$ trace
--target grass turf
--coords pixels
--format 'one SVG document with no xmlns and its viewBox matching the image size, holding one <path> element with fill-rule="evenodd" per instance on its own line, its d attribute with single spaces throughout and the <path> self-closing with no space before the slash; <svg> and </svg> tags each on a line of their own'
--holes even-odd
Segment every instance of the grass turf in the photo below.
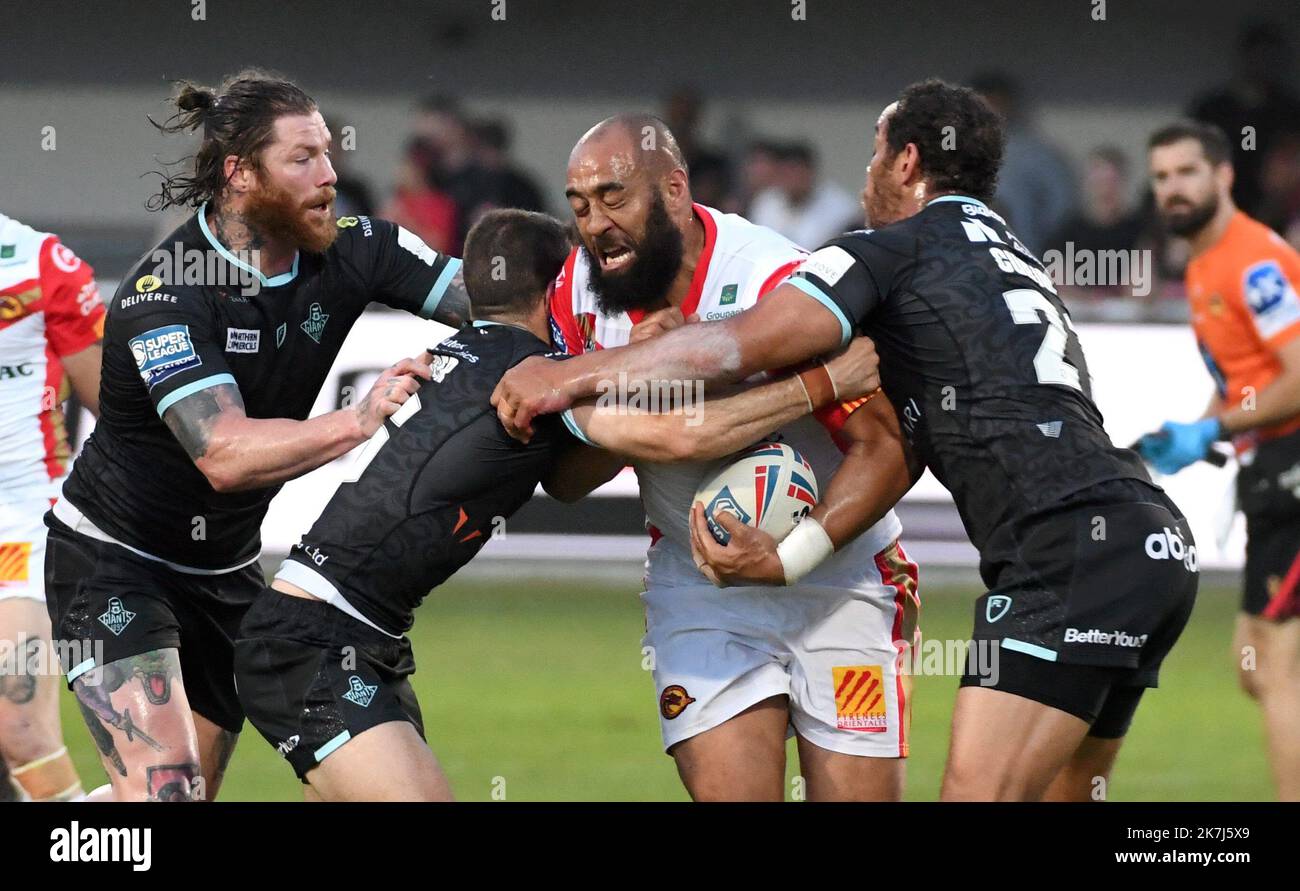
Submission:
<svg viewBox="0 0 1300 891">
<path fill-rule="evenodd" d="M 653 683 L 641 666 L 640 637 L 644 627 L 634 573 L 625 584 L 570 582 L 521 575 L 508 581 L 452 581 L 425 602 L 411 636 L 419 669 L 412 680 L 423 709 L 428 740 L 448 773 L 458 799 L 491 801 L 495 789 L 508 800 L 685 800 L 672 760 L 660 751 Z M 1256 800 L 1272 798 L 1257 708 L 1237 689 L 1230 645 L 1238 595 L 1221 588 L 1202 591 L 1192 621 L 1162 671 L 1162 686 L 1145 696 L 1110 785 L 1113 800 Z M 916 677 L 906 798 L 931 801 L 937 798 L 957 678 Z M 219 795 L 224 800 L 301 800 L 300 786 L 289 767 L 248 724 Z M 922 628 L 928 639 L 965 639 L 969 634 L 975 589 L 923 588 Z M 102 768 L 70 694 L 62 698 L 65 736 L 87 789 L 104 782 Z M 791 741 L 789 775 L 798 773 Z"/>
</svg>

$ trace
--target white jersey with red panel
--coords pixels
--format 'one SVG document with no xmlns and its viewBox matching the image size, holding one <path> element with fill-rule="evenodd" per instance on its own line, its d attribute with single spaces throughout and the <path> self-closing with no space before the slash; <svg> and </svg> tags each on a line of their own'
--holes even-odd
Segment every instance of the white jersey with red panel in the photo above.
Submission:
<svg viewBox="0 0 1300 891">
<path fill-rule="evenodd" d="M 734 214 L 728 214 L 697 204 L 694 209 L 705 228 L 705 242 L 690 290 L 681 307 L 684 315 L 698 314 L 703 321 L 722 319 L 751 307 L 798 266 L 808 254 L 783 236 Z M 635 467 L 652 540 L 647 567 L 648 586 L 674 586 L 708 584 L 690 559 L 689 512 L 694 496 L 715 462 L 668 463 L 636 462 Z M 602 314 L 597 306 L 585 253 L 574 250 L 557 280 L 552 301 L 553 334 L 559 346 L 572 354 L 627 344 L 632 327 L 645 313 Z M 902 528 L 892 511 L 879 522 L 808 575 L 804 584 L 854 588 L 879 585 L 872 558 L 897 538 Z M 842 461 L 842 454 L 820 422 L 806 416 L 773 434 L 805 456 L 821 485 L 825 486 Z"/>
<path fill-rule="evenodd" d="M 43 597 L 44 513 L 56 497 L 67 468 L 69 451 L 61 405 L 69 392 L 60 357 L 80 352 L 102 337 L 104 308 L 93 277 L 93 270 L 51 234 L 37 231 L 0 213 L 0 599 L 17 596 Z"/>
<path fill-rule="evenodd" d="M 788 696 L 791 726 L 804 738 L 828 750 L 872 757 L 897 758 L 908 755 L 908 696 L 902 668 L 903 651 L 915 641 L 918 601 L 916 570 L 897 540 L 902 527 L 893 512 L 803 578 L 796 587 L 713 587 L 691 561 L 688 516 L 694 495 L 716 462 L 666 464 L 639 461 L 635 466 L 652 539 L 647 561 L 644 646 L 652 651 L 664 749 L 721 724 L 757 702 L 776 696 Z M 694 210 L 705 229 L 706 241 L 682 312 L 715 321 L 751 307 L 804 260 L 806 253 L 776 232 L 698 204 Z M 571 254 L 553 292 L 552 315 L 556 342 L 572 353 L 624 345 L 641 314 L 602 315 L 591 290 L 584 253 Z M 806 417 L 772 434 L 803 454 L 824 486 L 842 462 L 842 454 L 819 421 Z"/>
</svg>

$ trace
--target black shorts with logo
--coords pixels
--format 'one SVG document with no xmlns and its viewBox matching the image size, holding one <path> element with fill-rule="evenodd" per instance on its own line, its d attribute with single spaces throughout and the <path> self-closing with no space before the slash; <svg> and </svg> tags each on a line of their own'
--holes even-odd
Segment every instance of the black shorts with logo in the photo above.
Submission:
<svg viewBox="0 0 1300 891">
<path fill-rule="evenodd" d="M 1242 610 L 1248 614 L 1279 620 L 1300 616 L 1300 497 L 1300 435 L 1299 431 L 1258 445 L 1249 463 L 1242 463 L 1237 478 L 1238 501 L 1246 518 L 1247 536 Z"/>
<path fill-rule="evenodd" d="M 265 582 L 259 563 L 222 574 L 204 575 L 181 572 L 113 544 L 75 532 L 49 512 L 44 516 L 48 531 L 45 572 L 47 606 L 55 640 L 73 644 L 60 649 L 65 674 L 71 682 L 95 668 L 158 649 L 177 648 L 185 691 L 192 711 L 237 734 L 245 719 L 235 691 L 232 662 L 234 638 L 245 612 Z M 73 652 L 84 658 L 73 665 Z"/>
<path fill-rule="evenodd" d="M 1196 548 L 1189 527 L 1179 511 L 1161 490 L 1136 480 L 1117 480 L 1092 487 L 1055 511 L 1039 515 L 1017 531 L 1018 563 L 1001 568 L 995 586 L 976 602 L 974 640 L 996 643 L 999 658 L 996 682 L 982 685 L 1021 695 L 1074 714 L 1091 724 L 1093 736 L 1123 736 L 1144 688 L 1157 686 L 1159 667 L 1189 620 L 1198 584 Z M 981 677 L 968 673 L 962 680 L 962 686 L 981 685 Z"/>
<path fill-rule="evenodd" d="M 240 698 L 252 724 L 290 763 L 300 779 L 351 738 L 375 726 L 393 721 L 408 721 L 424 738 L 422 716 L 408 677 L 416 671 L 409 639 L 390 637 L 323 601 L 292 596 L 265 586 L 245 618 L 235 645 L 235 672 Z"/>
</svg>

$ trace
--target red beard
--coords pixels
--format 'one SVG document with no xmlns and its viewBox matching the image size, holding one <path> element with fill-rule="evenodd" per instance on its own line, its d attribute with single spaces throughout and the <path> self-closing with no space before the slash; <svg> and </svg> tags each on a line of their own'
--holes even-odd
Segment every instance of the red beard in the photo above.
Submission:
<svg viewBox="0 0 1300 891">
<path fill-rule="evenodd" d="M 299 202 L 283 189 L 269 185 L 249 195 L 243 211 L 251 223 L 269 236 L 291 242 L 302 250 L 319 253 L 329 248 L 337 237 L 338 229 L 332 213 L 318 219 L 307 215 L 307 209 L 325 200 L 332 204 L 336 191 L 331 187 L 305 204 Z"/>
</svg>

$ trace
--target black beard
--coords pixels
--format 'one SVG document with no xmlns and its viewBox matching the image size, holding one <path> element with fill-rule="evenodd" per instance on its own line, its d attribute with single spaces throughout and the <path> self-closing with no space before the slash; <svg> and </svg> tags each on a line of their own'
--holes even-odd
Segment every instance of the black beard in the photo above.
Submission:
<svg viewBox="0 0 1300 891">
<path fill-rule="evenodd" d="M 680 268 L 683 256 L 683 235 L 670 219 L 661 195 L 656 193 L 647 217 L 644 235 L 640 241 L 630 246 L 635 258 L 622 271 L 609 275 L 603 273 L 598 257 L 582 246 L 590 272 L 590 287 L 596 298 L 597 307 L 604 315 L 615 315 L 639 309 L 651 309 L 663 303 L 670 287 Z"/>
<path fill-rule="evenodd" d="M 1167 211 L 1162 211 L 1161 216 L 1168 230 L 1176 236 L 1185 238 L 1193 236 L 1207 225 L 1218 211 L 1218 195 L 1213 193 L 1205 204 L 1194 208 L 1188 214 L 1171 217 Z"/>
</svg>

